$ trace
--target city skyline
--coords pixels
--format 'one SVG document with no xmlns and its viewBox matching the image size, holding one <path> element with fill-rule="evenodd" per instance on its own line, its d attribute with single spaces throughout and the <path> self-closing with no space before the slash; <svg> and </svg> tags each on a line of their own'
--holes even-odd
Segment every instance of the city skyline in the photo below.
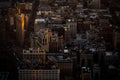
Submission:
<svg viewBox="0 0 120 80">
<path fill-rule="evenodd" d="M 120 38 L 120 13 L 119 2 L 111 0 L 110 1 L 104 0 L 50 0 L 52 1 L 46 0 L 29 0 L 31 1 L 25 0 L 18 1 L 12 0 L 0 1 L 0 37 L 1 35 L 0 42 L 0 80 L 119 80 L 120 78 Z"/>
</svg>

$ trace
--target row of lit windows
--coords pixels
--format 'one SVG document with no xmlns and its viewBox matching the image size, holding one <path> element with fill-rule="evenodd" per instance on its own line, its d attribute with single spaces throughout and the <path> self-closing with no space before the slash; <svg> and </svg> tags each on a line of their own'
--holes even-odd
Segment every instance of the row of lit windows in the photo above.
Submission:
<svg viewBox="0 0 120 80">
<path fill-rule="evenodd" d="M 60 73 L 57 72 L 19 72 L 19 74 L 45 74 L 43 75 L 48 74 L 54 74 L 55 75 Z"/>
<path fill-rule="evenodd" d="M 42 73 L 40 72 L 45 73 L 58 73 L 58 70 L 25 70 L 21 71 L 18 72 L 22 73 L 35 73 L 39 72 Z"/>
<path fill-rule="evenodd" d="M 54 78 L 58 77 L 58 74 L 20 74 L 19 77 L 29 77 L 27 76 L 32 77 L 34 76 L 35 77 L 56 77 Z"/>
<path fill-rule="evenodd" d="M 32 50 L 34 51 L 29 51 L 29 53 L 41 53 L 42 55 L 44 52 L 44 51 Z M 24 51 L 24 53 L 28 53 L 27 51 Z M 36 54 L 34 54 L 34 55 L 35 55 Z"/>
<path fill-rule="evenodd" d="M 19 80 L 59 80 L 59 75 L 57 74 L 19 74 Z"/>
<path fill-rule="evenodd" d="M 45 55 L 23 55 L 24 58 L 30 58 L 28 59 L 35 58 L 44 58 Z"/>
</svg>

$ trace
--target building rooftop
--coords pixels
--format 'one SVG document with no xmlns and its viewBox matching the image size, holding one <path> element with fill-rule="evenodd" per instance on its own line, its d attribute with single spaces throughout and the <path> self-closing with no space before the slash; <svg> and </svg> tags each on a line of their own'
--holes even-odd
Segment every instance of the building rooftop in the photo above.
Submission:
<svg viewBox="0 0 120 80">
<path fill-rule="evenodd" d="M 44 50 L 39 48 L 30 48 L 27 50 L 23 50 L 23 55 L 27 55 L 34 54 L 46 54 Z"/>
<path fill-rule="evenodd" d="M 58 69 L 58 66 L 54 63 L 48 61 L 44 64 L 45 63 L 40 63 L 40 60 L 42 60 L 38 58 L 32 59 L 34 58 L 30 59 L 24 59 L 23 57 L 23 60 L 19 62 L 18 69 L 20 70 L 21 69 L 26 70 L 24 69 L 28 70 L 32 70 L 45 69 Z"/>
<path fill-rule="evenodd" d="M 90 73 L 91 71 L 92 70 L 88 67 L 82 67 L 82 72 L 85 73 Z"/>
</svg>

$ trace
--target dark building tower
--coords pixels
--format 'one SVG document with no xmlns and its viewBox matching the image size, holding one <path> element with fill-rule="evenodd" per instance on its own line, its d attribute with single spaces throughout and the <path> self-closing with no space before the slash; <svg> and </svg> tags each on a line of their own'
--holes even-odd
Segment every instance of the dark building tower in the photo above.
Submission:
<svg viewBox="0 0 120 80">
<path fill-rule="evenodd" d="M 9 0 L 11 3 L 11 7 L 16 7 L 16 2 L 19 0 Z"/>
<path fill-rule="evenodd" d="M 113 37 L 114 35 L 113 39 L 114 43 L 113 41 L 114 45 L 114 48 L 118 50 L 120 50 L 120 28 L 117 28 L 113 33 Z"/>
<path fill-rule="evenodd" d="M 77 51 L 77 64 L 80 64 L 80 53 L 81 52 Z"/>
</svg>

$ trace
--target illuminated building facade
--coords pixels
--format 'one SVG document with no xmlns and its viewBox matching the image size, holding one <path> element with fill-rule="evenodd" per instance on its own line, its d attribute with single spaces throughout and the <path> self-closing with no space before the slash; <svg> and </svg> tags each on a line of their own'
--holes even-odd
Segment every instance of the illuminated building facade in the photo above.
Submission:
<svg viewBox="0 0 120 80">
<path fill-rule="evenodd" d="M 60 80 L 59 76 L 60 72 L 60 70 L 58 69 L 40 69 L 36 70 L 19 70 L 18 74 L 19 72 L 19 80 Z"/>
<path fill-rule="evenodd" d="M 46 63 L 46 54 L 45 51 L 38 48 L 38 49 L 33 49 L 33 48 L 30 48 L 29 50 L 23 50 L 23 57 L 25 60 L 29 60 L 30 62 L 31 62 L 32 60 L 36 60 L 38 62 L 38 64 L 45 64 Z M 30 61 L 31 60 L 31 61 Z"/>
<path fill-rule="evenodd" d="M 16 36 L 18 41 L 21 46 L 23 46 L 24 42 L 24 25 L 25 27 L 24 22 L 25 24 L 24 19 L 25 15 L 23 14 L 16 14 Z"/>
<path fill-rule="evenodd" d="M 63 36 L 58 36 L 58 34 L 54 32 L 52 32 L 52 35 L 50 40 L 49 51 L 52 52 L 58 52 L 61 48 L 63 45 Z"/>
<path fill-rule="evenodd" d="M 77 23 L 75 19 L 70 19 L 66 20 L 66 26 L 69 28 L 70 32 L 71 38 L 75 38 L 77 33 Z"/>
<path fill-rule="evenodd" d="M 55 65 L 51 65 L 46 63 L 46 55 L 45 51 L 42 50 L 38 48 L 38 49 L 29 48 L 29 50 L 23 50 L 23 59 L 21 64 L 20 62 L 20 65 L 18 67 L 18 79 L 21 80 L 60 80 L 60 71 Z"/>
<path fill-rule="evenodd" d="M 49 44 L 52 33 L 48 28 L 44 29 L 40 29 L 37 33 L 36 31 L 36 34 L 31 36 L 31 47 L 39 47 L 45 50 L 45 51 L 49 51 Z M 36 36 L 35 37 L 35 35 L 36 35 Z"/>
</svg>

